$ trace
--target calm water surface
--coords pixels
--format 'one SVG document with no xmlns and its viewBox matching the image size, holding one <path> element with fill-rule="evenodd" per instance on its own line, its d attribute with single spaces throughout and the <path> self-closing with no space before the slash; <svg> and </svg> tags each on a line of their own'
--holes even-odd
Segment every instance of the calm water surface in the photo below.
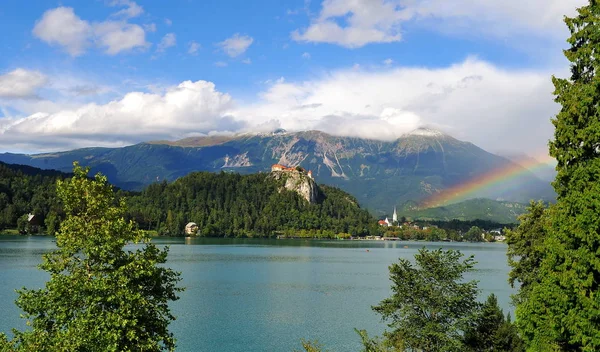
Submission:
<svg viewBox="0 0 600 352">
<path fill-rule="evenodd" d="M 276 240 L 252 240 L 160 238 L 154 242 L 170 245 L 169 266 L 181 272 L 186 290 L 171 306 L 177 320 L 170 325 L 178 340 L 178 351 L 290 351 L 300 348 L 300 338 L 318 340 L 330 351 L 351 351 L 359 349 L 359 340 L 353 328 L 367 329 L 370 334 L 380 334 L 386 327 L 369 308 L 390 295 L 390 283 L 388 279 L 388 266 L 400 258 L 412 258 L 420 247 L 457 249 L 468 255 L 473 254 L 478 262 L 477 271 L 468 278 L 480 280 L 481 300 L 494 291 L 505 311 L 510 310 L 509 297 L 512 291 L 507 283 L 506 245 L 500 244 L 346 241 Z M 25 325 L 14 302 L 17 296 L 13 289 L 21 287 L 40 288 L 49 276 L 35 267 L 41 262 L 41 254 L 54 248 L 53 238 L 46 237 L 0 236 L 0 332 L 9 332 L 11 327 L 24 329 Z"/>
</svg>

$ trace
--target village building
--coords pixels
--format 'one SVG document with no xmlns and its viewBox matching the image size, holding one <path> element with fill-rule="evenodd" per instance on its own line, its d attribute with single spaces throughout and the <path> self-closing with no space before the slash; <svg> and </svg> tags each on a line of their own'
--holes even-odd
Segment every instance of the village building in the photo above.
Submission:
<svg viewBox="0 0 600 352">
<path fill-rule="evenodd" d="M 195 236 L 197 233 L 199 229 L 198 225 L 197 224 L 193 222 L 189 222 L 185 227 L 185 234 L 188 236 Z"/>
<path fill-rule="evenodd" d="M 271 172 L 302 172 L 303 169 L 299 170 L 297 168 L 293 167 L 289 167 L 279 164 L 273 164 L 271 168 Z M 309 172 L 305 172 L 306 174 L 309 178 L 313 179 L 313 175 L 311 170 L 307 171 Z"/>
<path fill-rule="evenodd" d="M 29 213 L 27 216 L 27 232 L 30 233 L 38 233 L 41 225 L 39 219 L 36 215 Z"/>
<path fill-rule="evenodd" d="M 391 222 L 387 217 L 383 220 L 379 220 L 378 223 L 379 225 L 384 226 L 390 227 L 398 223 L 398 218 L 396 208 L 395 206 L 394 209 Z"/>
<path fill-rule="evenodd" d="M 493 235 L 494 241 L 501 242 L 506 241 L 506 236 L 502 235 L 495 235 L 494 237 Z"/>
<path fill-rule="evenodd" d="M 280 164 L 273 164 L 271 170 L 272 172 L 277 171 L 292 171 L 295 169 L 291 168 L 290 168 Z"/>
<path fill-rule="evenodd" d="M 392 226 L 392 222 L 390 222 L 390 221 L 387 217 L 383 220 L 379 220 L 378 223 L 378 224 L 382 226 L 386 226 L 388 227 Z"/>
</svg>

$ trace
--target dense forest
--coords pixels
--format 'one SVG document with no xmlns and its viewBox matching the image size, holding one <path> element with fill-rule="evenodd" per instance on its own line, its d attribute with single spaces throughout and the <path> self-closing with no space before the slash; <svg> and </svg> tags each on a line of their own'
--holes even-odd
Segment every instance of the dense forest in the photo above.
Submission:
<svg viewBox="0 0 600 352">
<path fill-rule="evenodd" d="M 64 178 L 72 176 L 71 175 L 52 170 L 43 170 L 27 166 L 0 163 L 0 230 L 7 228 L 25 228 L 27 213 L 35 214 L 38 223 L 44 224 L 51 229 L 58 227 L 58 215 L 63 213 L 62 208 L 56 194 L 56 180 Z"/>
<path fill-rule="evenodd" d="M 338 234 L 346 234 L 361 236 L 378 233 L 376 221 L 367 211 L 360 208 L 355 198 L 336 188 L 319 185 L 317 203 L 310 204 L 295 192 L 283 189 L 283 180 L 276 180 L 265 173 L 246 175 L 231 173 L 220 173 L 196 172 L 181 178 L 172 183 L 159 183 L 148 186 L 144 191 L 127 199 L 129 213 L 142 229 L 154 230 L 163 235 L 178 235 L 188 222 L 196 222 L 199 227 L 199 236 L 236 236 L 252 237 L 257 236 L 286 235 L 292 231 L 305 230 L 312 235 L 322 237 L 333 237 Z"/>
<path fill-rule="evenodd" d="M 200 227 L 199 236 L 268 236 L 291 233 L 302 230 L 311 236 L 334 237 L 339 234 L 368 235 L 377 232 L 376 222 L 367 211 L 360 208 L 355 198 L 336 188 L 320 185 L 318 189 L 318 200 L 316 204 L 310 204 L 294 192 L 282 189 L 282 183 L 264 174 L 243 175 L 226 173 L 215 174 L 205 172 L 189 174 L 172 183 L 155 183 L 139 193 L 126 192 L 116 189 L 117 197 L 126 201 L 128 209 L 127 217 L 137 223 L 141 229 L 157 231 L 161 235 L 181 236 L 187 222 L 196 222 Z M 0 163 L 0 229 L 15 228 L 25 232 L 27 213 L 35 214 L 37 223 L 45 227 L 47 233 L 53 234 L 63 216 L 62 207 L 56 195 L 56 180 L 72 176 L 58 171 L 51 171 L 25 166 Z"/>
</svg>

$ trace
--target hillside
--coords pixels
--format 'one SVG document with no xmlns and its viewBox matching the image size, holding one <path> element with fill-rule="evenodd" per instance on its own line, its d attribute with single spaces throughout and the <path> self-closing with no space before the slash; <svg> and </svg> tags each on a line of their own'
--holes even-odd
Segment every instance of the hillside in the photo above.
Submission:
<svg viewBox="0 0 600 352">
<path fill-rule="evenodd" d="M 497 201 L 479 198 L 467 200 L 462 202 L 440 207 L 421 209 L 413 204 L 407 204 L 398 211 L 398 217 L 403 216 L 410 219 L 451 221 L 455 219 L 463 221 L 482 220 L 487 220 L 498 223 L 505 224 L 511 224 L 518 223 L 517 217 L 526 212 L 527 204 L 513 202 Z"/>
<path fill-rule="evenodd" d="M 272 164 L 276 163 L 294 167 L 299 166 L 312 171 L 317 182 L 339 187 L 356 197 L 359 202 L 376 214 L 385 214 L 396 205 L 411 201 L 419 202 L 448 188 L 465 183 L 482 175 L 511 168 L 521 170 L 516 175 L 468 196 L 519 202 L 528 202 L 530 198 L 550 200 L 555 196 L 549 184 L 509 160 L 487 152 L 470 143 L 460 141 L 438 131 L 419 129 L 392 142 L 333 136 L 317 131 L 311 131 L 290 133 L 284 131 L 268 134 L 251 134 L 223 137 L 196 137 L 176 142 L 160 142 L 144 143 L 121 148 L 89 148 L 57 153 L 32 155 L 10 154 L 0 154 L 0 161 L 24 164 L 42 168 L 69 171 L 74 160 L 104 173 L 112 183 L 125 189 L 140 190 L 145 186 L 163 180 L 171 181 L 195 171 L 231 171 L 246 174 L 269 171 Z"/>
<path fill-rule="evenodd" d="M 56 190 L 56 181 L 70 176 L 71 175 L 51 170 L 42 170 L 28 166 L 4 164 L 0 162 L 0 230 L 7 228 L 17 228 L 19 219 L 30 213 L 35 215 L 39 223 L 43 224 L 49 215 L 52 219 L 48 222 L 55 226 L 58 222 L 57 217 L 62 211 L 57 201 Z"/>
<path fill-rule="evenodd" d="M 366 235 L 377 231 L 376 221 L 367 211 L 360 208 L 356 199 L 350 195 L 336 188 L 318 185 L 303 171 L 290 171 L 242 175 L 235 173 L 192 173 L 171 183 L 164 182 L 152 184 L 139 193 L 115 190 L 119 198 L 124 198 L 128 206 L 127 217 L 135 221 L 142 229 L 155 230 L 164 235 L 183 235 L 183 230 L 188 221 L 196 222 L 200 227 L 200 236 L 270 236 L 278 234 L 304 234 L 308 236 L 334 236 L 340 233 L 347 233 L 355 235 Z M 56 195 L 56 181 L 70 176 L 70 174 L 24 166 L 0 163 L 0 229 L 17 227 L 19 218 L 30 213 L 35 214 L 40 225 L 51 226 L 51 233 L 57 228 L 63 213 L 61 205 Z"/>
<path fill-rule="evenodd" d="M 130 216 L 144 229 L 155 230 L 164 235 L 179 235 L 187 222 L 196 222 L 200 228 L 199 236 L 245 236 L 250 237 L 283 234 L 297 235 L 301 232 L 311 235 L 332 237 L 340 233 L 348 233 L 354 235 L 366 235 L 377 232 L 376 220 L 365 210 L 360 209 L 355 198 L 338 189 L 326 186 L 316 186 L 314 190 L 316 197 L 310 201 L 304 198 L 301 190 L 306 187 L 311 187 L 312 180 L 293 180 L 297 187 L 291 190 L 286 182 L 290 175 L 267 173 L 244 175 L 229 173 L 218 173 L 199 172 L 190 174 L 171 183 L 162 182 L 150 185 L 139 194 L 127 199 Z"/>
</svg>

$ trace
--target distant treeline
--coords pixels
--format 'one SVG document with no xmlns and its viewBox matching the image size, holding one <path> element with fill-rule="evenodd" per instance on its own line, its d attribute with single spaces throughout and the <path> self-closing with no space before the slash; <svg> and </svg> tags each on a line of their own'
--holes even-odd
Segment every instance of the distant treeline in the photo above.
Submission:
<svg viewBox="0 0 600 352">
<path fill-rule="evenodd" d="M 43 170 L 27 166 L 0 163 L 0 229 L 20 227 L 24 230 L 28 213 L 35 214 L 39 223 L 51 228 L 58 226 L 59 216 L 63 212 L 56 195 L 56 180 L 71 176 L 71 175 L 52 170 Z"/>
<path fill-rule="evenodd" d="M 504 224 L 488 220 L 466 220 L 466 221 L 454 219 L 450 221 L 423 221 L 417 220 L 416 223 L 435 225 L 442 229 L 449 230 L 453 230 L 461 232 L 465 232 L 473 227 L 477 227 L 487 231 L 498 229 L 510 228 L 511 229 L 515 228 L 519 224 Z"/>
<path fill-rule="evenodd" d="M 273 236 L 296 230 L 322 237 L 332 237 L 338 234 L 350 234 L 354 236 L 365 236 L 379 233 L 376 221 L 367 211 L 360 208 L 355 198 L 336 188 L 325 186 L 318 186 L 318 202 L 311 205 L 294 192 L 283 189 L 283 184 L 265 174 L 242 175 L 227 173 L 218 174 L 202 172 L 190 174 L 171 183 L 159 183 L 148 186 L 144 191 L 137 193 L 115 189 L 118 198 L 126 200 L 128 210 L 127 216 L 139 225 L 141 229 L 155 231 L 159 234 L 175 236 L 183 235 L 185 225 L 190 221 L 199 224 L 199 236 L 236 236 L 240 237 Z M 43 170 L 32 167 L 0 163 L 0 229 L 16 228 L 23 232 L 27 231 L 27 214 L 34 214 L 42 231 L 53 234 L 64 215 L 61 205 L 56 195 L 56 180 L 72 176 L 58 171 Z"/>
<path fill-rule="evenodd" d="M 340 189 L 323 185 L 318 186 L 318 200 L 316 204 L 309 204 L 296 193 L 282 188 L 282 181 L 275 180 L 266 173 L 243 175 L 228 173 L 218 173 L 199 172 L 190 174 L 171 183 L 164 182 L 151 185 L 139 193 L 114 189 L 118 197 L 125 200 L 128 210 L 127 216 L 145 230 L 153 231 L 161 235 L 179 236 L 183 234 L 185 225 L 189 222 L 195 222 L 199 227 L 198 236 L 259 237 L 269 236 L 338 237 L 380 235 L 390 231 L 377 225 L 376 220 L 365 210 L 360 208 L 355 198 Z M 56 195 L 56 181 L 72 175 L 50 170 L 43 170 L 32 167 L 0 163 L 0 229 L 16 228 L 23 232 L 28 230 L 27 214 L 34 214 L 41 231 L 53 234 L 64 215 L 61 205 Z M 422 225 L 435 225 L 449 233 L 465 232 L 474 226 L 487 230 L 504 227 L 489 221 L 464 221 L 454 220 L 449 222 L 439 221 L 417 222 Z M 423 237 L 420 233 L 412 239 L 435 239 L 438 235 Z"/>
</svg>

